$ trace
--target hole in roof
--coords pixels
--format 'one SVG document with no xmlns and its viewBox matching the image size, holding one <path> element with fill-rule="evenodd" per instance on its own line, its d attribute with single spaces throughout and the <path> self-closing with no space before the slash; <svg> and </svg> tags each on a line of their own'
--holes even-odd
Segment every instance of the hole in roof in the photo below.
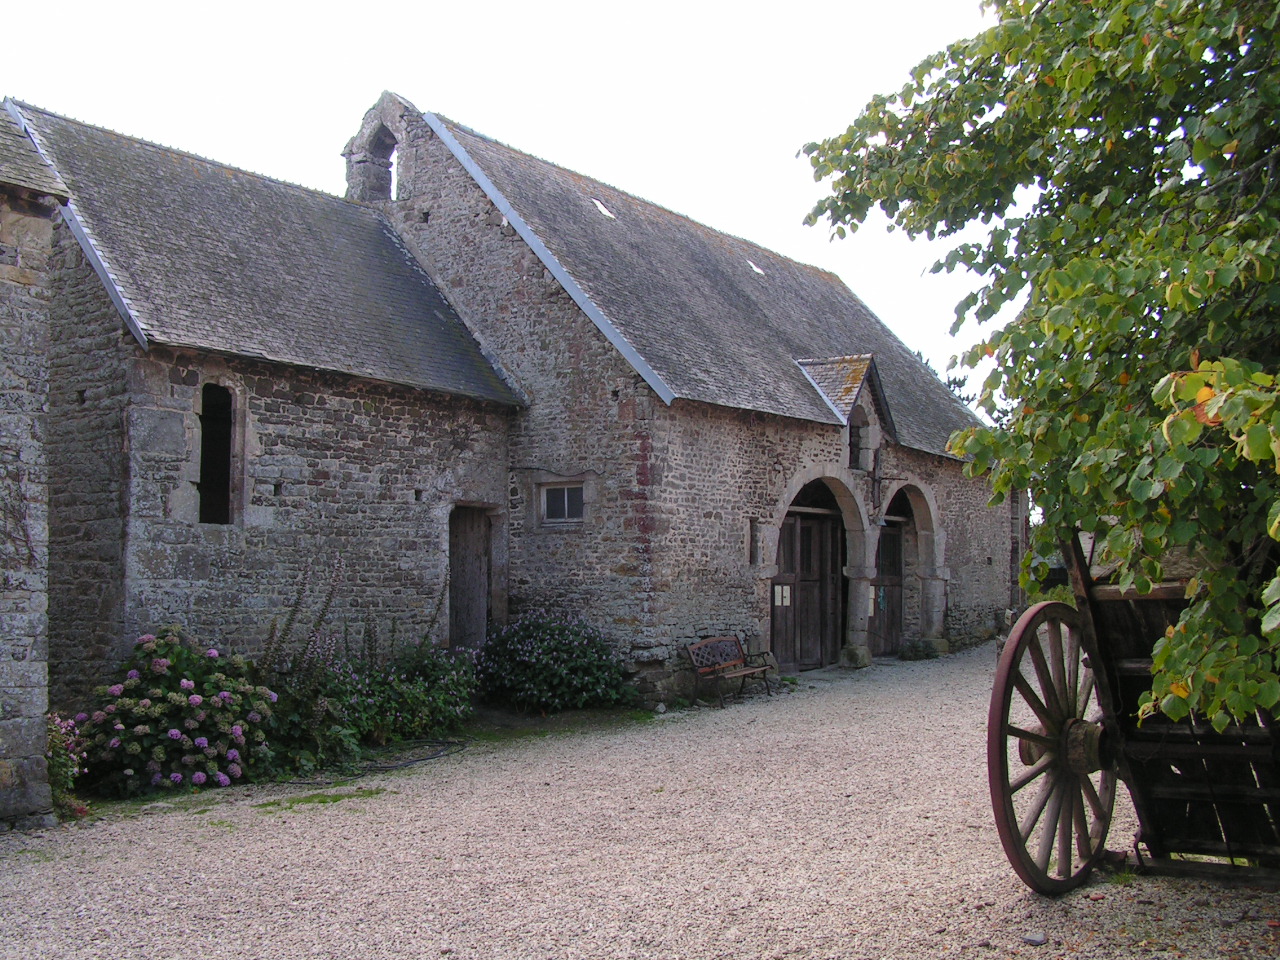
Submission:
<svg viewBox="0 0 1280 960">
<path fill-rule="evenodd" d="M 760 268 L 752 261 L 748 258 L 747 262 L 751 269 L 756 273 L 763 276 L 766 273 Z"/>
<path fill-rule="evenodd" d="M 595 205 L 601 214 L 610 219 L 616 219 L 615 215 L 604 205 L 602 201 L 597 198 L 591 197 L 592 201 Z"/>
</svg>

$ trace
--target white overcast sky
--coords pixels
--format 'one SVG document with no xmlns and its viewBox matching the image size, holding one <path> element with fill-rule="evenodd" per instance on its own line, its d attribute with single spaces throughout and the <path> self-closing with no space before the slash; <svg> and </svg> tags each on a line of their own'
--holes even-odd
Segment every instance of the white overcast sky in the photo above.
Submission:
<svg viewBox="0 0 1280 960">
<path fill-rule="evenodd" d="M 659 0 L 644 3 L 481 0 L 281 3 L 99 2 L 51 4 L 38 27 L 13 24 L 0 65 L 0 93 L 87 122 L 282 179 L 341 194 L 345 185 L 341 150 L 384 88 L 494 138 L 796 259 L 835 271 L 907 343 L 944 371 L 951 356 L 978 336 L 970 326 L 953 342 L 947 335 L 955 304 L 972 285 L 971 278 L 926 273 L 941 251 L 870 223 L 853 238 L 829 242 L 826 226 L 804 227 L 801 220 L 821 193 L 798 150 L 805 143 L 841 132 L 873 94 L 899 89 L 919 59 L 985 26 L 977 0 L 831 0 L 825 3 Z"/>
</svg>

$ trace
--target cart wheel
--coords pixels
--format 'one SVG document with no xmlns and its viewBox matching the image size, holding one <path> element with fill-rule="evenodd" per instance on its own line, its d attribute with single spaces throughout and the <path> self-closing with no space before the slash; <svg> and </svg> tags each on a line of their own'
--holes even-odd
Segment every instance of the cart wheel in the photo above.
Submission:
<svg viewBox="0 0 1280 960">
<path fill-rule="evenodd" d="M 1063 603 L 1038 603 L 1023 614 L 1013 628 L 998 665 L 988 718 L 988 775 L 995 820 L 1004 850 L 1017 875 L 1032 889 L 1043 894 L 1063 893 L 1081 884 L 1103 852 L 1114 800 L 1116 779 L 1113 765 L 1104 761 L 1101 718 L 1093 677 L 1080 641 L 1080 620 L 1077 611 Z"/>
</svg>

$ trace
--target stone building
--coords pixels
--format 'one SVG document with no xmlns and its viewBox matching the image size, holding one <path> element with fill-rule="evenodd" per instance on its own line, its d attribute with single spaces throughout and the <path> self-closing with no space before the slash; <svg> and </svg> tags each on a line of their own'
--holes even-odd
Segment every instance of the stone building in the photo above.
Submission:
<svg viewBox="0 0 1280 960">
<path fill-rule="evenodd" d="M 50 794 L 46 770 L 47 648 L 47 604 L 48 495 L 44 413 L 48 396 L 47 332 L 50 290 L 47 267 L 57 207 L 69 195 L 65 185 L 8 115 L 0 110 L 0 579 L 0 829 L 12 821 L 26 827 L 51 823 Z"/>
<path fill-rule="evenodd" d="M 702 637 L 734 633 L 790 670 L 866 661 L 910 638 L 945 644 L 988 634 L 1014 602 L 1026 507 L 987 508 L 986 484 L 965 478 L 945 441 L 973 416 L 837 278 L 503 145 L 385 93 L 347 146 L 348 196 L 341 200 L 7 101 L 9 124 L 51 179 L 43 196 L 67 200 L 54 217 L 23 183 L 7 190 L 41 214 L 49 266 L 20 296 L 40 303 L 48 340 L 17 382 L 27 410 L 23 436 L 40 439 L 40 397 L 48 389 L 44 439 L 30 447 L 31 483 L 48 464 L 48 638 L 53 703 L 71 704 L 141 631 L 177 619 L 202 636 L 252 652 L 307 575 L 321 581 L 339 557 L 345 565 L 334 613 L 338 621 L 395 621 L 401 634 L 472 646 L 510 611 L 549 605 L 590 618 L 617 643 L 646 698 L 670 697 L 681 685 L 680 646 Z"/>
</svg>

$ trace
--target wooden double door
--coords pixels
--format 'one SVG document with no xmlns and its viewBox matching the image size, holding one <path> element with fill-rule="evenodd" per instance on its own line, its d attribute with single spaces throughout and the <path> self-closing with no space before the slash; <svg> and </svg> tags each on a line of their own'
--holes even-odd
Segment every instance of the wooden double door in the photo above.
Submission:
<svg viewBox="0 0 1280 960">
<path fill-rule="evenodd" d="M 783 672 L 818 668 L 838 662 L 845 622 L 846 594 L 842 572 L 845 552 L 843 523 L 839 515 L 815 511 L 788 514 L 781 527 L 777 560 L 778 573 L 772 581 L 771 646 Z"/>
</svg>

